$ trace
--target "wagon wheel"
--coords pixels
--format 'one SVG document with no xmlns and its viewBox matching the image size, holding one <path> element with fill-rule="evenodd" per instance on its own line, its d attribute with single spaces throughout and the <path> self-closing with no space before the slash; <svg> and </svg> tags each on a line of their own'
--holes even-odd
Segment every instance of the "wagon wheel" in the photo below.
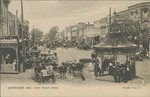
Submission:
<svg viewBox="0 0 150 97">
<path fill-rule="evenodd" d="M 88 67 L 89 65 L 89 63 L 84 63 L 84 68 Z"/>
<path fill-rule="evenodd" d="M 37 80 L 40 84 L 42 81 L 42 77 L 40 75 Z"/>
<path fill-rule="evenodd" d="M 53 85 L 56 81 L 56 77 L 54 76 L 52 80 Z"/>
<path fill-rule="evenodd" d="M 40 73 L 37 78 L 37 80 L 40 84 L 41 82 L 42 84 L 43 80 L 41 73 Z"/>
<path fill-rule="evenodd" d="M 53 72 L 52 75 L 52 83 L 55 83 L 56 82 L 56 78 Z"/>
<path fill-rule="evenodd" d="M 35 73 L 34 77 L 34 81 L 38 82 L 37 81 L 37 74 Z"/>
</svg>

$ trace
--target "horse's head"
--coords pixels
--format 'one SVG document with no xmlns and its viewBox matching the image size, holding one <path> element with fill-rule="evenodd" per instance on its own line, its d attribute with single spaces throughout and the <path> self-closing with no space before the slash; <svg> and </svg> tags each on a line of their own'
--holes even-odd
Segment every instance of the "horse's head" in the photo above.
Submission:
<svg viewBox="0 0 150 97">
<path fill-rule="evenodd" d="M 69 67 L 70 66 L 69 63 L 65 62 L 62 62 L 62 65 L 65 67 Z"/>
</svg>

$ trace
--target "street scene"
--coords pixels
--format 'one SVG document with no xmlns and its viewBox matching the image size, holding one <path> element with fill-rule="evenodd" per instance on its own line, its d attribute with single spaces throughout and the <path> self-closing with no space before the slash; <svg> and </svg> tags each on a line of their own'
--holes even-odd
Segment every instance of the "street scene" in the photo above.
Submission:
<svg viewBox="0 0 150 97">
<path fill-rule="evenodd" d="M 135 2 L 125 1 L 122 3 L 111 1 L 112 2 L 98 1 L 72 1 L 32 1 L 20 0 L 16 1 L 10 0 L 0 0 L 0 78 L 2 86 L 7 85 L 16 84 L 20 85 L 24 84 L 29 85 L 49 85 L 84 86 L 149 86 L 150 78 L 150 2 L 146 1 Z"/>
<path fill-rule="evenodd" d="M 67 73 L 66 75 L 66 79 L 62 79 L 60 78 L 59 73 L 55 73 L 57 79 L 56 80 L 56 84 L 59 84 L 57 85 L 64 83 L 62 84 L 75 85 L 86 85 L 90 84 L 95 85 L 93 84 L 106 85 L 113 85 L 113 84 L 117 85 L 114 80 L 112 76 L 107 76 L 95 77 L 94 74 L 94 68 L 92 62 L 91 64 L 89 63 L 85 69 L 84 67 L 83 73 L 85 78 L 84 82 L 80 76 L 74 77 L 74 75 L 72 74 Z M 68 61 L 72 61 L 76 60 L 77 61 L 82 58 L 90 58 L 93 51 L 93 50 L 88 51 L 80 50 L 73 48 L 63 49 L 61 48 L 57 48 L 54 52 L 58 52 L 57 53 L 59 57 L 59 63 Z M 142 61 L 136 61 L 136 73 L 137 77 L 131 80 L 127 83 L 125 84 L 132 85 L 145 85 L 149 83 L 149 68 L 148 64 L 150 61 L 149 59 L 145 59 Z M 5 74 L 1 74 L 1 83 L 9 83 L 11 78 L 13 84 L 14 83 L 21 83 L 36 84 L 34 85 L 39 84 L 34 81 L 34 68 L 30 69 L 27 69 L 26 72 L 18 75 L 14 74 L 7 75 Z M 49 49 L 45 49 L 44 47 L 39 47 L 40 51 L 47 54 Z M 44 84 L 54 84 L 51 82 L 47 82 Z M 123 84 L 125 83 L 121 82 L 119 85 L 122 83 Z"/>
</svg>

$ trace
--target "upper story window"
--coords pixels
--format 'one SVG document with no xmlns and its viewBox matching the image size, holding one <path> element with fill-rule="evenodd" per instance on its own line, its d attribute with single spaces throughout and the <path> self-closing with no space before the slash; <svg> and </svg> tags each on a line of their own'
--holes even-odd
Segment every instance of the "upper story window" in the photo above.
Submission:
<svg viewBox="0 0 150 97">
<path fill-rule="evenodd" d="M 133 18 L 134 12 L 132 10 L 130 13 L 131 18 Z"/>
<path fill-rule="evenodd" d="M 139 18 L 138 11 L 135 11 L 135 18 L 138 19 Z"/>
<path fill-rule="evenodd" d="M 143 17 L 148 17 L 148 14 L 149 8 L 143 8 L 142 11 Z"/>
</svg>

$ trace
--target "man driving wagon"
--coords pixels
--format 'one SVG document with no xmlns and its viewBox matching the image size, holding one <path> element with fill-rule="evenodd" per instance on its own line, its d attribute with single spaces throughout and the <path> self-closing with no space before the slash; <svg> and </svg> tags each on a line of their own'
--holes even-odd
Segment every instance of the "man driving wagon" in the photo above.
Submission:
<svg viewBox="0 0 150 97">
<path fill-rule="evenodd" d="M 43 61 L 46 59 L 44 58 L 39 57 L 39 61 L 38 64 L 35 65 L 35 70 L 34 68 L 35 76 L 35 81 L 40 82 L 44 82 L 50 80 L 52 80 L 52 83 L 55 83 L 56 79 L 53 71 L 53 66 L 50 66 L 50 64 L 48 64 L 48 61 Z"/>
</svg>

